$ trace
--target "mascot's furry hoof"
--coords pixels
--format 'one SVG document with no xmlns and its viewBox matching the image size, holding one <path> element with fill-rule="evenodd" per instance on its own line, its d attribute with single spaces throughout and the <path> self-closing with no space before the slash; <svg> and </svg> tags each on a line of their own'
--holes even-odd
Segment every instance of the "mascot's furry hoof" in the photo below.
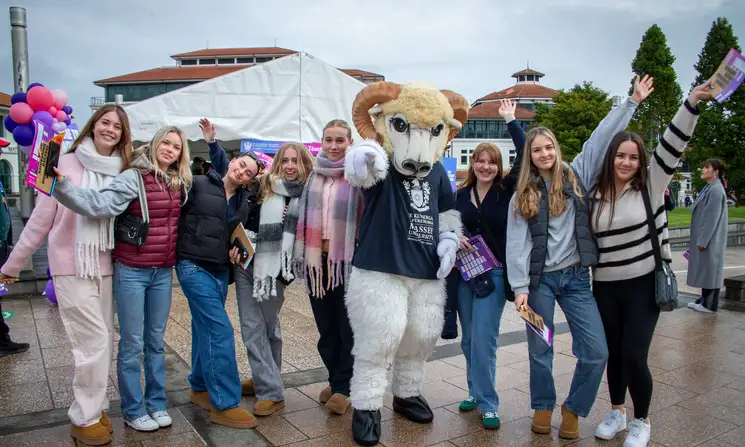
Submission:
<svg viewBox="0 0 745 447">
<path fill-rule="evenodd" d="M 421 423 L 429 423 L 433 421 L 434 415 L 429 405 L 423 396 L 417 396 L 406 398 L 401 398 L 394 396 L 393 403 L 393 407 L 394 411 L 404 416 L 412 422 Z"/>
<path fill-rule="evenodd" d="M 378 444 L 381 434 L 381 414 L 379 410 L 372 411 L 355 409 L 353 415 L 353 422 L 352 427 L 353 433 L 353 437 L 356 443 L 363 446 L 374 446 Z"/>
</svg>

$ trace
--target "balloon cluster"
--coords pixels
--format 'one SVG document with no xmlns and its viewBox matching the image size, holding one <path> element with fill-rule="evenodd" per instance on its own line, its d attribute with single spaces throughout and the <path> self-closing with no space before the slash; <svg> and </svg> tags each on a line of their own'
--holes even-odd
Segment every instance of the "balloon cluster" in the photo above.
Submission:
<svg viewBox="0 0 745 447">
<path fill-rule="evenodd" d="M 52 129 L 56 133 L 64 132 L 71 123 L 72 108 L 67 104 L 68 98 L 67 94 L 61 90 L 50 90 L 38 83 L 32 83 L 26 92 L 18 92 L 12 95 L 9 115 L 5 117 L 4 124 L 5 128 L 12 133 L 14 139 L 24 153 L 29 154 L 34 140 L 36 129 L 34 122 L 42 122 L 46 128 Z"/>
</svg>

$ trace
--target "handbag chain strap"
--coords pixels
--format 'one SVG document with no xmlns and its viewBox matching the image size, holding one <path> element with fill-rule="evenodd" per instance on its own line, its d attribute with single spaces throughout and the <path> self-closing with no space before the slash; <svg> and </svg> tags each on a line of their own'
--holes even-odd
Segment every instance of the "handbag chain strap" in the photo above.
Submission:
<svg viewBox="0 0 745 447">
<path fill-rule="evenodd" d="M 149 223 L 149 212 L 148 207 L 142 175 L 139 170 L 135 169 L 137 174 L 138 188 L 138 197 L 140 201 L 140 207 L 144 222 Z"/>
<path fill-rule="evenodd" d="M 661 250 L 657 233 L 658 233 L 655 222 L 655 217 L 651 205 L 649 194 L 646 185 L 642 187 L 641 192 L 647 216 L 647 222 L 649 231 L 650 241 L 652 245 L 654 257 L 655 259 L 656 269 L 659 270 L 663 268 Z"/>
</svg>

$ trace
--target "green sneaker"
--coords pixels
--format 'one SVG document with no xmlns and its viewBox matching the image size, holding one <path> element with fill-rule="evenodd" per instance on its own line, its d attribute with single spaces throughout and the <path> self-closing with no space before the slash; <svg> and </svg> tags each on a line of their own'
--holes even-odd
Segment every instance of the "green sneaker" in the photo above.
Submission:
<svg viewBox="0 0 745 447">
<path fill-rule="evenodd" d="M 482 423 L 485 429 L 491 430 L 499 428 L 501 423 L 496 411 L 494 412 L 488 411 L 488 412 L 482 414 Z"/>
<path fill-rule="evenodd" d="M 469 412 L 475 410 L 477 407 L 477 403 L 475 398 L 469 395 L 465 400 L 460 403 L 459 410 L 463 412 Z"/>
</svg>

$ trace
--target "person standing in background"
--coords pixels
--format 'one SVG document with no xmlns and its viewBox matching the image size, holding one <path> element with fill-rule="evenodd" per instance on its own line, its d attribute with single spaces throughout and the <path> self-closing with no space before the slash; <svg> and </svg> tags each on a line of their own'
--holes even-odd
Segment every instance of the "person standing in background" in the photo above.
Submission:
<svg viewBox="0 0 745 447">
<path fill-rule="evenodd" d="M 12 224 L 5 191 L 1 182 L 0 185 L 0 193 L 2 201 L 2 205 L 0 208 L 0 265 L 4 264 L 12 247 Z M 29 343 L 16 343 L 11 340 L 9 334 L 10 330 L 4 320 L 2 313 L 2 301 L 0 296 L 0 357 L 25 352 L 29 350 Z M 7 147 L 10 143 L 7 140 L 0 138 L 0 148 Z M 2 154 L 2 150 L 0 149 L 0 155 Z"/>
</svg>

